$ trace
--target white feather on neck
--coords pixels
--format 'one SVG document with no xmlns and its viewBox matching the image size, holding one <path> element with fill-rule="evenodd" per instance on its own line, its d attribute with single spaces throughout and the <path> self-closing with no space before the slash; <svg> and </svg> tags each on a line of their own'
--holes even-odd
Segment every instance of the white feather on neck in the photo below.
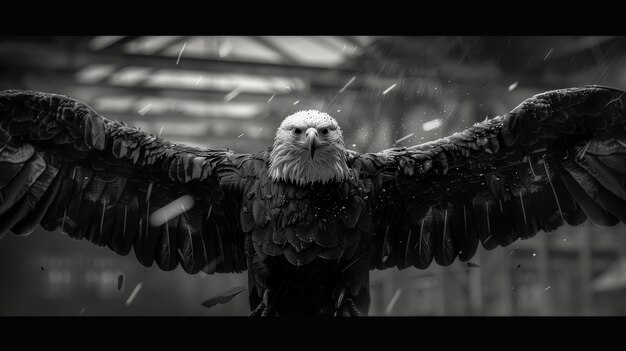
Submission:
<svg viewBox="0 0 626 351">
<path fill-rule="evenodd" d="M 343 181 L 348 177 L 349 171 L 346 162 L 346 158 L 345 149 L 340 145 L 332 145 L 316 150 L 315 157 L 311 158 L 310 153 L 306 150 L 289 143 L 290 142 L 283 142 L 277 139 L 270 154 L 270 165 L 268 169 L 269 176 L 275 181 L 291 182 L 298 185 L 309 185 L 317 182 L 326 183 Z"/>
</svg>

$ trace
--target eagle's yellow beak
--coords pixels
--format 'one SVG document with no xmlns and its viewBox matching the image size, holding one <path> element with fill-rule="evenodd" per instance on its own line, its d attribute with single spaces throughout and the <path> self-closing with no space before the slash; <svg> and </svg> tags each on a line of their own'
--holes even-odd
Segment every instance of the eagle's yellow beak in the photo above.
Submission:
<svg viewBox="0 0 626 351">
<path fill-rule="evenodd" d="M 319 143 L 318 140 L 318 133 L 316 129 L 314 128 L 310 128 L 306 131 L 305 135 L 306 139 L 306 143 L 309 149 L 311 157 L 312 159 L 314 156 L 314 154 Z"/>
</svg>

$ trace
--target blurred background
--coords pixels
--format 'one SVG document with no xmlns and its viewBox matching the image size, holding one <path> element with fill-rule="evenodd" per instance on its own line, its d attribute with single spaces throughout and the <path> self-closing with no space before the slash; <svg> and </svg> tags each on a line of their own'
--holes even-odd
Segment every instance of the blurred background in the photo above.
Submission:
<svg viewBox="0 0 626 351">
<path fill-rule="evenodd" d="M 508 112 L 526 98 L 547 90 L 598 83 L 626 90 L 626 37 L 575 36 L 559 37 L 491 37 L 262 36 L 70 36 L 61 37 L 0 37 L 0 89 L 20 88 L 59 93 L 84 101 L 107 118 L 117 119 L 173 141 L 209 148 L 228 148 L 248 154 L 271 146 L 275 130 L 286 115 L 306 108 L 326 111 L 339 121 L 348 147 L 359 152 L 374 152 L 394 146 L 407 146 L 432 140 L 464 129 L 478 121 Z M 626 315 L 626 227 L 600 228 L 588 223 L 578 228 L 567 227 L 488 252 L 480 249 L 470 266 L 459 261 L 448 267 L 432 266 L 428 269 L 371 271 L 371 315 Z M 247 290 L 228 303 L 207 309 L 200 304 L 206 299 L 237 286 L 247 286 L 247 274 L 188 275 L 180 268 L 167 272 L 141 266 L 132 253 L 124 258 L 83 241 L 38 229 L 28 237 L 11 236 L 0 242 L 0 315 L 87 315 L 248 315 Z M 125 277 L 118 290 L 118 275 Z"/>
</svg>

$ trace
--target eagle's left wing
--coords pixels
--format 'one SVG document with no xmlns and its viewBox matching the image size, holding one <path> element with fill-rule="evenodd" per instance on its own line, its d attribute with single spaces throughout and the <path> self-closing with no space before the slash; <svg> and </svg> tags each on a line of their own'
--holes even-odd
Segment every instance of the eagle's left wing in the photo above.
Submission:
<svg viewBox="0 0 626 351">
<path fill-rule="evenodd" d="M 138 260 L 143 266 L 151 266 L 155 261 L 162 270 L 172 270 L 180 264 L 188 273 L 241 272 L 247 268 L 243 233 L 239 222 L 244 174 L 252 172 L 252 155 L 238 154 L 228 150 L 207 150 L 173 143 L 103 117 L 88 106 L 67 96 L 28 91 L 9 90 L 0 92 L 0 238 L 7 233 L 28 234 L 39 224 L 48 231 L 58 229 L 75 239 L 86 239 L 99 246 L 106 246 L 118 254 L 127 255 L 132 248 Z"/>
<path fill-rule="evenodd" d="M 427 268 L 433 260 L 440 265 L 449 265 L 458 257 L 465 262 L 475 254 L 479 241 L 487 249 L 508 245 L 517 240 L 531 237 L 541 230 L 549 231 L 565 224 L 578 225 L 588 219 L 599 226 L 612 226 L 626 219 L 626 95 L 624 91 L 596 86 L 547 91 L 528 99 L 509 113 L 477 124 L 461 133 L 413 147 L 388 149 L 376 154 L 363 154 L 352 160 L 352 166 L 360 176 L 360 182 L 368 196 L 374 227 L 370 268 L 409 267 Z"/>
</svg>

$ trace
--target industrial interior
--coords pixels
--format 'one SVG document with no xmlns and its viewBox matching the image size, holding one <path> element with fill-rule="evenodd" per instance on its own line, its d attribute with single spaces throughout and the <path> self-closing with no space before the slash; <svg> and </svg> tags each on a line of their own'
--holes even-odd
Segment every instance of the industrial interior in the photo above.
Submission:
<svg viewBox="0 0 626 351">
<path fill-rule="evenodd" d="M 340 122 L 348 148 L 360 152 L 376 152 L 395 146 L 410 146 L 450 135 L 487 118 L 504 114 L 532 95 L 549 90 L 596 83 L 626 89 L 626 37 L 582 36 L 489 36 L 485 37 L 451 36 L 88 36 L 30 37 L 0 37 L 0 89 L 26 89 L 64 94 L 85 102 L 106 118 L 118 120 L 173 141 L 206 148 L 227 148 L 243 153 L 253 153 L 271 146 L 276 129 L 284 117 L 299 110 L 315 109 L 329 113 Z M 626 226 L 599 228 L 589 222 L 579 227 L 566 227 L 490 251 L 480 248 L 470 264 L 457 261 L 445 268 L 434 263 L 426 270 L 415 269 L 371 271 L 371 316 L 479 316 L 626 315 Z M 247 274 L 186 274 L 180 267 L 170 272 L 140 265 L 132 252 L 123 258 L 104 248 L 39 228 L 28 237 L 9 236 L 0 242 L 0 316 L 122 316 L 141 315 L 246 316 L 250 312 L 246 292 L 227 302 L 206 309 L 201 302 L 231 288 L 247 285 Z M 118 289 L 118 276 L 123 275 L 123 285 Z"/>
</svg>

